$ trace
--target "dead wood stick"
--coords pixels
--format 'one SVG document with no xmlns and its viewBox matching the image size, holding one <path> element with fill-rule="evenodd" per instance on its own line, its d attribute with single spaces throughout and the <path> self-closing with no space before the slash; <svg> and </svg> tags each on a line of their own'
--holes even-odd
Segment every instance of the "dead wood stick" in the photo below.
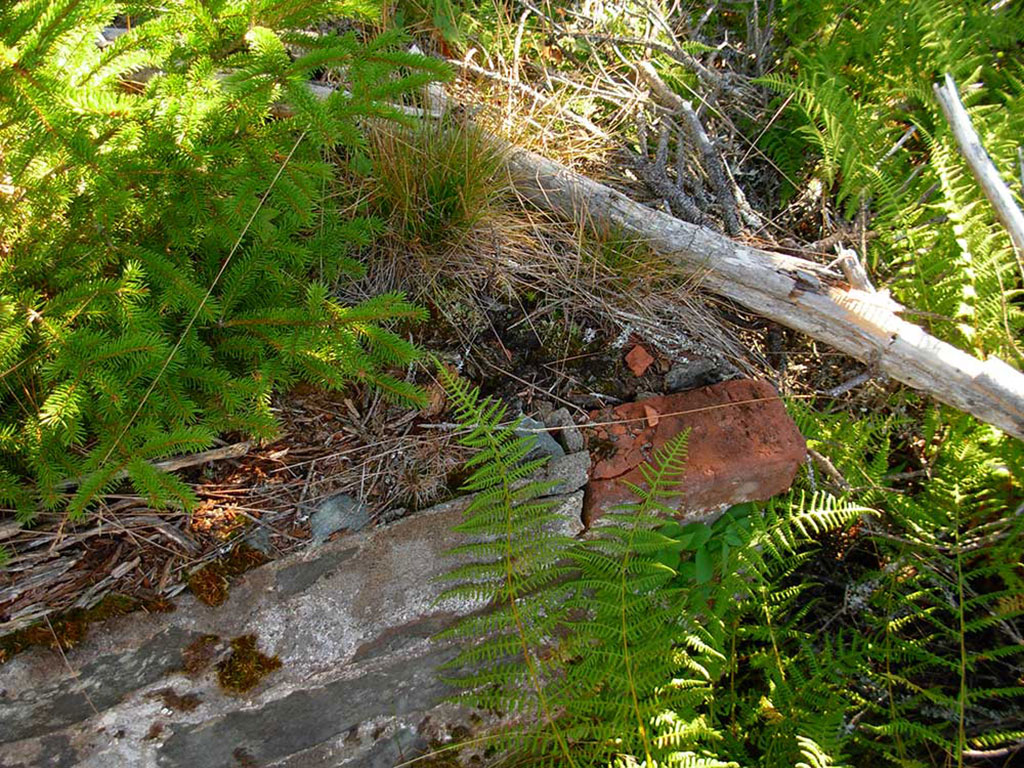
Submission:
<svg viewBox="0 0 1024 768">
<path fill-rule="evenodd" d="M 639 204 L 624 195 L 527 150 L 512 149 L 509 155 L 510 172 L 520 194 L 534 205 L 592 227 L 622 231 L 643 239 L 649 246 L 675 263 L 685 274 L 699 276 L 705 289 L 733 300 L 756 313 L 811 336 L 871 365 L 892 377 L 1024 440 L 1024 375 L 996 357 L 982 361 L 926 333 L 923 329 L 899 318 L 884 295 L 850 288 L 833 272 L 819 264 L 783 254 L 761 250 Z"/>
<path fill-rule="evenodd" d="M 649 61 L 641 61 L 636 66 L 640 75 L 648 84 L 658 100 L 664 105 L 682 117 L 692 143 L 699 151 L 702 164 L 721 207 L 727 231 L 733 236 L 741 233 L 739 206 L 736 192 L 730 184 L 732 180 L 721 157 L 715 150 L 691 102 L 682 98 L 669 88 Z"/>
<path fill-rule="evenodd" d="M 702 163 L 722 210 L 727 232 L 731 235 L 738 235 L 741 231 L 737 204 L 727 180 L 723 161 L 712 145 L 690 101 L 684 101 L 682 105 L 682 115 L 692 140 L 700 152 Z"/>
<path fill-rule="evenodd" d="M 380 102 L 373 105 L 383 111 L 399 113 L 409 117 L 441 117 L 444 111 L 435 107 L 429 100 L 435 92 L 430 90 L 428 85 L 427 93 L 428 103 L 426 109 L 390 102 Z M 330 84 L 307 82 L 306 87 L 314 97 L 321 101 L 326 99 L 338 90 L 347 98 L 354 97 L 351 92 Z M 150 80 L 161 72 L 150 67 L 134 72 L 122 82 L 136 86 L 143 86 Z M 104 48 L 110 45 L 118 38 L 130 31 L 126 28 L 110 27 L 103 29 L 97 40 L 98 47 Z M 278 102 L 270 106 L 271 116 L 279 119 L 294 116 L 293 106 L 284 102 Z M 232 72 L 219 72 L 213 76 L 219 80 L 226 80 Z M 413 53 L 420 53 L 417 48 Z"/>
<path fill-rule="evenodd" d="M 246 455 L 254 445 L 252 441 L 245 441 L 197 453 L 170 458 L 150 463 L 157 469 L 168 472 L 172 472 L 210 462 L 236 458 Z M 65 489 L 79 484 L 82 478 L 73 478 L 61 482 L 57 488 Z M 127 476 L 127 472 L 119 472 L 115 479 L 120 479 Z"/>
<path fill-rule="evenodd" d="M 963 105 L 953 79 L 947 72 L 942 85 L 935 83 L 933 87 L 936 97 L 957 142 L 968 167 L 993 207 L 997 218 L 1007 230 L 1016 249 L 1019 262 L 1024 266 L 1024 214 L 1016 204 L 1008 186 L 1002 178 L 985 149 Z"/>
<path fill-rule="evenodd" d="M 193 454 L 175 457 L 155 462 L 152 465 L 161 470 L 169 472 L 177 471 L 186 468 L 211 462 L 241 457 L 247 454 L 253 447 L 253 441 L 245 441 Z"/>
</svg>

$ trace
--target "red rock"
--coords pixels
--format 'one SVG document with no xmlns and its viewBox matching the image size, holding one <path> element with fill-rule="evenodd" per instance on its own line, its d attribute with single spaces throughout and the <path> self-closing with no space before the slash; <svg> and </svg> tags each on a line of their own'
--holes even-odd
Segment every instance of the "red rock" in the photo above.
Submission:
<svg viewBox="0 0 1024 768">
<path fill-rule="evenodd" d="M 588 525 L 614 506 L 634 500 L 625 483 L 643 483 L 639 466 L 673 437 L 689 427 L 687 467 L 676 507 L 686 516 L 695 516 L 724 504 L 766 499 L 789 489 L 806 452 L 805 441 L 771 385 L 761 380 L 735 380 L 707 387 L 626 404 L 590 413 L 593 422 L 622 422 L 587 429 L 588 444 L 594 458 L 584 506 L 584 520 Z"/>
<path fill-rule="evenodd" d="M 637 344 L 624 358 L 628 366 L 635 376 L 639 377 L 643 375 L 654 361 L 654 357 L 641 345 Z"/>
</svg>

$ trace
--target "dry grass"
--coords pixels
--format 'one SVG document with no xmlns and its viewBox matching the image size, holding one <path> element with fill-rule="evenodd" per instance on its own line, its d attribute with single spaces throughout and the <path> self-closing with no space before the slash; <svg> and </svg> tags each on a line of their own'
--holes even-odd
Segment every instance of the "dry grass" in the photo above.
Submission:
<svg viewBox="0 0 1024 768">
<path fill-rule="evenodd" d="M 383 219 L 390 234 L 401 239 L 407 246 L 422 253 L 457 245 L 492 208 L 504 189 L 500 174 L 503 160 L 501 147 L 487 136 L 481 128 L 473 123 L 447 120 L 425 120 L 411 127 L 376 124 L 369 133 L 369 151 L 373 166 L 369 200 L 371 210 Z"/>
</svg>

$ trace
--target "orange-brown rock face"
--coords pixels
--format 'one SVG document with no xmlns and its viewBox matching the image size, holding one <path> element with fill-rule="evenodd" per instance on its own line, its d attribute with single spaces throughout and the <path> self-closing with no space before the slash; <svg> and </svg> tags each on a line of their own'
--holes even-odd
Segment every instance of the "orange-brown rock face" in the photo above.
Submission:
<svg viewBox="0 0 1024 768">
<path fill-rule="evenodd" d="M 681 512 L 695 517 L 718 506 L 768 498 L 788 489 L 806 452 L 805 441 L 771 385 L 761 380 L 734 380 L 703 388 L 644 400 L 592 412 L 593 422 L 620 422 L 587 429 L 588 444 L 594 461 L 586 494 L 584 518 L 587 525 L 617 505 L 634 500 L 625 483 L 642 483 L 639 466 L 674 436 L 689 428 L 687 467 L 677 505 Z"/>
</svg>

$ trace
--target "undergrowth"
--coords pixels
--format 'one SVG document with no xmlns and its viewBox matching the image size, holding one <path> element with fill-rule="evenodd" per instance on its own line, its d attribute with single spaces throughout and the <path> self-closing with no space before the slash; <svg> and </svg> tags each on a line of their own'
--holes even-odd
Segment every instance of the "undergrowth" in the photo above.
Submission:
<svg viewBox="0 0 1024 768">
<path fill-rule="evenodd" d="M 470 542 L 458 548 L 450 595 L 475 598 L 484 609 L 442 635 L 462 648 L 450 668 L 466 702 L 503 714 L 508 726 L 494 736 L 497 752 L 511 751 L 532 765 L 606 766 L 981 765 L 987 757 L 1012 755 L 1024 737 L 1020 668 L 1024 659 L 1021 549 L 1024 453 L 1017 442 L 971 420 L 931 411 L 917 437 L 919 470 L 907 470 L 888 449 L 898 425 L 846 417 L 820 418 L 805 409 L 797 415 L 814 448 L 831 457 L 833 473 L 845 479 L 835 495 L 806 488 L 821 484 L 810 474 L 786 497 L 733 507 L 712 523 L 675 523 L 671 506 L 685 468 L 686 435 L 675 438 L 643 469 L 644 482 L 632 489 L 638 501 L 601 519 L 582 542 L 553 533 L 549 489 L 527 480 L 540 462 L 522 462 L 532 444 L 503 423 L 504 409 L 442 369 L 441 374 L 475 455 L 466 489 L 478 493 L 460 528 Z"/>
<path fill-rule="evenodd" d="M 27 522 L 42 509 L 64 509 L 77 518 L 126 476 L 151 505 L 194 506 L 194 495 L 185 482 L 153 468 L 151 460 L 208 448 L 218 434 L 274 435 L 271 395 L 303 379 L 333 390 L 360 380 L 405 403 L 420 402 L 423 393 L 389 370 L 412 361 L 417 352 L 393 324 L 422 318 L 423 312 L 395 293 L 346 307 L 331 294 L 337 282 L 361 271 L 354 248 L 370 242 L 380 223 L 349 208 L 342 169 L 366 167 L 365 119 L 404 120 L 393 104 L 447 72 L 440 63 L 405 52 L 403 33 L 309 35 L 306 30 L 339 14 L 365 18 L 366 7 L 346 2 L 300 3 L 278 0 L 160 3 L 101 0 L 21 0 L 0 9 L 0 270 L 0 503 Z M 312 73 L 330 72 L 343 86 L 320 101 L 305 86 Z M 126 27 L 118 37 L 101 35 L 116 22 Z"/>
<path fill-rule="evenodd" d="M 1019 344 L 1023 317 L 1020 308 L 1022 262 L 962 159 L 932 89 L 948 72 L 957 82 L 973 122 L 995 164 L 1021 202 L 1019 185 L 1012 180 L 1017 173 L 1019 137 L 1024 126 L 1024 76 L 1019 51 L 1024 38 L 1024 18 L 1020 4 L 926 0 L 882 0 L 852 5 L 839 2 L 785 4 L 777 18 L 777 35 L 786 47 L 781 67 L 760 81 L 784 95 L 773 105 L 784 109 L 759 142 L 790 179 L 805 183 L 809 176 L 823 183 L 825 199 L 836 206 L 836 218 L 822 223 L 826 232 L 858 223 L 847 242 L 860 250 L 875 275 L 910 309 L 910 317 L 944 339 L 980 355 L 996 354 L 1018 363 L 1024 361 Z"/>
<path fill-rule="evenodd" d="M 528 755 L 536 765 L 685 765 L 786 764 L 837 746 L 845 705 L 836 667 L 816 667 L 810 649 L 816 639 L 798 625 L 813 605 L 805 597 L 811 586 L 791 579 L 812 556 L 815 537 L 850 524 L 868 510 L 824 495 L 734 509 L 714 524 L 694 523 L 682 527 L 666 518 L 685 466 L 686 435 L 673 439 L 644 471 L 644 484 L 633 488 L 639 501 L 602 519 L 590 538 L 580 542 L 554 533 L 546 487 L 526 481 L 539 462 L 522 462 L 532 444 L 501 423 L 504 410 L 446 372 L 441 372 L 460 420 L 470 432 L 465 444 L 478 450 L 466 489 L 479 492 L 460 527 L 470 541 L 453 552 L 461 561 L 449 576 L 457 583 L 447 594 L 474 598 L 487 607 L 443 635 L 460 641 L 461 652 L 450 666 L 469 703 L 506 714 L 513 725 L 496 736 L 500 748 Z"/>
</svg>

